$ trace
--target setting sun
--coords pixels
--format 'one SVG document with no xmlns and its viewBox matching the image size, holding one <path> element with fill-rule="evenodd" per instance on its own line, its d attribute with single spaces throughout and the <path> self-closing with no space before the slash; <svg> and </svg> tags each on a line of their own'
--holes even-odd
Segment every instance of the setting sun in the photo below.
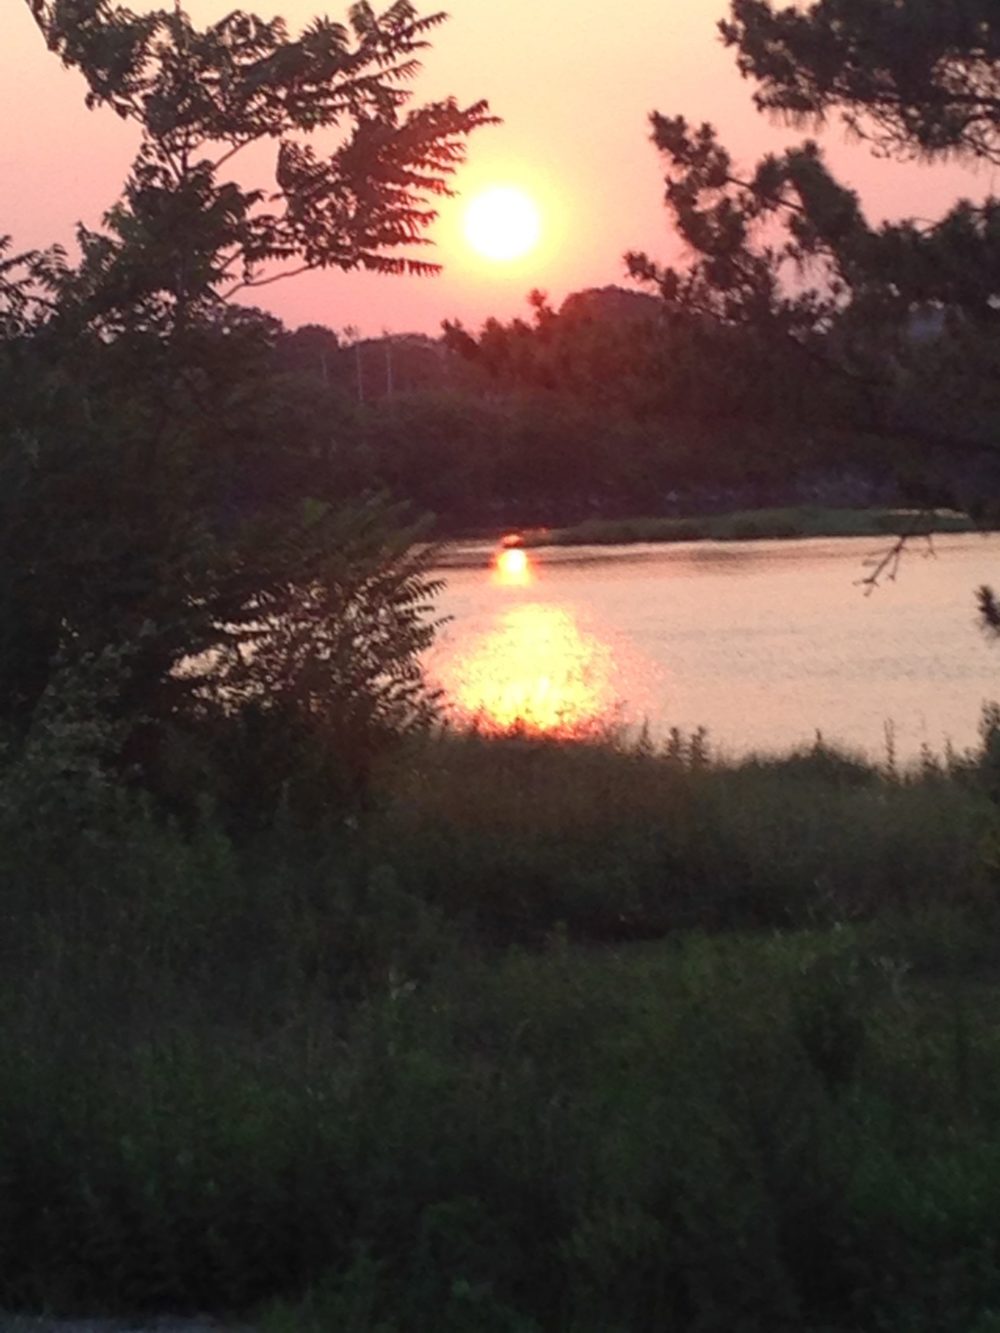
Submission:
<svg viewBox="0 0 1000 1333">
<path fill-rule="evenodd" d="M 540 237 L 541 225 L 538 208 L 532 199 L 522 191 L 513 187 L 499 186 L 484 190 L 470 202 L 465 215 L 465 236 L 472 248 L 483 257 L 498 262 L 510 261 L 522 257 L 535 247 Z"/>
<path fill-rule="evenodd" d="M 529 587 L 534 581 L 533 571 L 526 551 L 518 546 L 509 546 L 501 549 L 495 556 L 493 566 L 493 582 L 503 587 Z"/>
</svg>

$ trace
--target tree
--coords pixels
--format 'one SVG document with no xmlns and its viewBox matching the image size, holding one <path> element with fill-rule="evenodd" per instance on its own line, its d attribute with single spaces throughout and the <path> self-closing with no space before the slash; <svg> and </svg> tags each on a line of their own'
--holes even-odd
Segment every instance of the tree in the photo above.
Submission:
<svg viewBox="0 0 1000 1333">
<path fill-rule="evenodd" d="M 325 385 L 345 377 L 342 364 L 343 350 L 335 331 L 322 325 L 306 324 L 289 333 L 284 333 L 278 342 L 275 351 L 276 364 L 288 372 L 313 375 L 321 379 Z"/>
<path fill-rule="evenodd" d="M 317 692 L 326 680 L 328 705 L 355 739 L 365 717 L 369 740 L 426 719 L 418 665 L 434 583 L 397 510 L 374 499 L 346 513 L 336 460 L 290 397 L 290 379 L 275 368 L 278 321 L 231 303 L 236 294 L 307 269 L 331 267 L 430 274 L 437 267 L 415 256 L 471 130 L 491 120 L 484 102 L 462 110 L 452 99 L 407 111 L 407 82 L 438 15 L 422 18 L 403 0 L 377 16 L 367 3 L 353 5 L 346 26 L 319 19 L 293 40 L 282 23 L 238 12 L 200 31 L 179 7 L 139 16 L 109 0 L 28 0 L 50 47 L 87 79 L 90 106 L 105 105 L 139 124 L 143 140 L 120 201 L 108 212 L 104 231 L 79 230 L 82 258 L 75 266 L 59 250 L 0 260 L 0 464 L 5 558 L 0 576 L 0 696 L 3 721 L 23 731 L 47 688 L 54 663 L 87 659 L 106 644 L 120 647 L 125 673 L 115 707 L 133 720 L 123 758 L 147 768 L 167 728 L 252 707 L 318 724 Z M 224 179 L 224 169 L 241 150 L 264 139 L 277 142 L 275 189 Z M 330 154 L 320 155 L 313 132 L 340 129 L 343 138 Z"/>
<path fill-rule="evenodd" d="M 913 220 L 871 225 L 855 192 L 832 176 L 816 143 L 806 142 L 741 171 L 709 125 L 694 128 L 682 117 L 653 114 L 653 140 L 669 164 L 664 198 L 691 258 L 684 267 L 662 266 L 640 252 L 625 257 L 633 277 L 655 286 L 670 305 L 757 331 L 760 338 L 786 340 L 815 371 L 849 380 L 871 426 L 884 433 L 909 435 L 933 447 L 981 448 L 992 442 L 998 417 L 990 386 L 1000 328 L 1000 201 L 960 202 L 936 223 Z M 798 118 L 820 117 L 839 105 L 859 132 L 874 138 L 879 150 L 989 157 L 997 143 L 1000 109 L 996 104 L 1000 20 L 986 18 L 984 6 L 929 6 L 918 0 L 888 3 L 822 0 L 806 9 L 774 11 L 764 0 L 733 0 L 732 19 L 721 26 L 724 40 L 739 47 L 741 69 L 764 80 L 757 105 Z M 912 336 L 914 316 L 929 309 L 939 313 L 944 331 L 960 354 L 948 357 Z M 957 380 L 945 392 L 960 411 L 950 417 L 928 397 L 946 363 Z M 959 80 L 973 70 L 974 110 Z"/>
<path fill-rule="evenodd" d="M 87 79 L 89 107 L 104 105 L 139 125 L 143 139 L 121 200 L 108 214 L 106 233 L 79 232 L 85 260 L 66 286 L 92 318 L 170 319 L 182 325 L 192 309 L 298 273 L 328 267 L 431 275 L 439 267 L 411 253 L 427 243 L 426 230 L 436 215 L 432 200 L 448 193 L 448 179 L 462 160 L 468 133 L 493 120 L 484 101 L 461 109 L 452 98 L 406 111 L 417 54 L 445 15 L 418 17 L 409 0 L 397 0 L 380 16 L 365 2 L 353 4 L 347 25 L 320 18 L 292 39 L 282 19 L 267 21 L 239 10 L 199 31 L 180 7 L 138 15 L 108 0 L 27 0 L 50 48 Z M 263 141 L 276 142 L 274 189 L 249 188 L 220 175 L 247 146 Z M 345 130 L 339 145 L 323 156 L 312 141 L 319 131 Z"/>
<path fill-rule="evenodd" d="M 850 129 L 891 155 L 935 157 L 957 154 L 1000 163 L 1000 12 L 993 0 L 815 0 L 807 6 L 775 9 L 770 0 L 733 0 L 730 19 L 719 26 L 725 43 L 736 48 L 740 72 L 760 82 L 755 98 L 758 109 L 785 115 L 795 121 L 823 119 L 830 111 L 839 110 Z"/>
</svg>

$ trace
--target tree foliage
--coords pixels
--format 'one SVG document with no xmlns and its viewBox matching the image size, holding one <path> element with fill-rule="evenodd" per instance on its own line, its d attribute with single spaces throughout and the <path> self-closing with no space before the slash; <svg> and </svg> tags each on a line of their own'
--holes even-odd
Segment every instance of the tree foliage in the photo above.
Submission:
<svg viewBox="0 0 1000 1333">
<path fill-rule="evenodd" d="M 728 321 L 769 321 L 773 329 L 795 335 L 827 331 L 844 311 L 868 320 L 903 322 L 916 305 L 935 303 L 985 323 L 995 322 L 1000 281 L 1000 202 L 989 198 L 980 207 L 962 200 L 935 224 L 908 220 L 873 225 L 866 219 L 857 193 L 832 177 L 819 146 L 810 140 L 779 155 L 768 155 L 746 172 L 738 168 L 710 125 L 691 127 L 683 117 L 651 115 L 652 139 L 669 165 L 664 197 L 673 221 L 692 258 L 687 268 L 661 267 L 639 252 L 626 256 L 632 275 L 655 284 L 667 301 Z"/>
<path fill-rule="evenodd" d="M 1000 201 L 960 201 L 936 222 L 911 219 L 874 224 L 866 217 L 857 193 L 832 175 L 818 146 L 810 140 L 740 169 L 711 127 L 653 113 L 652 138 L 667 163 L 664 201 L 689 257 L 684 265 L 661 265 L 642 252 L 625 256 L 631 275 L 659 290 L 670 306 L 790 342 L 812 366 L 853 381 L 876 430 L 904 430 L 934 445 L 991 443 L 996 405 L 990 390 L 1000 334 Z M 913 0 L 889 4 L 823 0 L 807 8 L 776 11 L 764 0 L 733 0 L 731 20 L 721 26 L 724 40 L 738 47 L 742 72 L 762 80 L 757 105 L 802 119 L 839 108 L 883 150 L 990 157 L 1000 121 L 996 98 L 998 22 L 979 5 L 929 5 Z M 914 336 L 921 319 L 936 321 L 939 337 Z M 931 397 L 931 387 L 958 409 L 950 418 Z M 974 117 L 966 93 L 977 98 Z"/>
<path fill-rule="evenodd" d="M 444 15 L 419 16 L 408 0 L 398 0 L 380 15 L 367 3 L 353 4 L 346 25 L 319 18 L 293 38 L 282 19 L 266 20 L 239 10 L 200 30 L 180 7 L 138 15 L 110 0 L 27 0 L 50 48 L 87 80 L 89 106 L 107 106 L 141 128 L 141 144 L 121 200 L 106 216 L 106 232 L 79 231 L 85 261 L 63 286 L 94 318 L 128 320 L 186 316 L 192 308 L 306 270 L 329 267 L 430 275 L 439 267 L 415 254 L 436 214 L 433 201 L 449 192 L 448 179 L 463 159 L 465 138 L 472 130 L 493 120 L 482 100 L 462 109 L 453 98 L 410 109 L 408 82 L 420 67 L 416 57 Z M 223 172 L 246 147 L 264 141 L 276 144 L 273 185 L 247 187 Z M 331 133 L 341 135 L 331 152 L 324 151 Z"/>
<path fill-rule="evenodd" d="M 121 197 L 99 231 L 79 229 L 80 262 L 58 249 L 17 256 L 6 242 L 0 253 L 0 717 L 7 734 L 26 734 L 55 677 L 112 650 L 122 669 L 111 709 L 124 723 L 120 760 L 146 776 L 156 769 L 170 734 L 255 713 L 296 734 L 313 736 L 358 783 L 380 743 L 428 720 L 434 701 L 421 676 L 420 657 L 433 632 L 431 559 L 397 506 L 343 492 L 344 468 L 329 415 L 324 433 L 315 428 L 317 406 L 275 362 L 278 321 L 230 301 L 234 294 L 304 269 L 331 267 L 425 274 L 436 267 L 414 256 L 472 129 L 491 120 L 484 102 L 462 110 L 453 100 L 407 109 L 417 55 L 442 15 L 421 18 L 405 0 L 380 13 L 356 3 L 344 25 L 318 19 L 293 40 L 282 23 L 239 12 L 199 30 L 180 7 L 139 15 L 108 0 L 28 0 L 51 49 L 87 78 L 89 106 L 107 106 L 141 127 L 141 145 Z M 226 167 L 245 147 L 267 140 L 276 144 L 275 188 L 227 179 Z M 320 137 L 340 134 L 333 151 L 319 150 Z"/>
<path fill-rule="evenodd" d="M 775 7 L 771 0 L 733 0 L 730 19 L 720 25 L 725 42 L 736 49 L 740 72 L 760 83 L 754 99 L 760 110 L 781 113 L 796 121 L 820 119 L 839 110 L 850 129 L 890 155 L 934 157 L 957 155 L 1000 162 L 1000 12 L 993 0 L 817 0 L 805 6 Z"/>
</svg>

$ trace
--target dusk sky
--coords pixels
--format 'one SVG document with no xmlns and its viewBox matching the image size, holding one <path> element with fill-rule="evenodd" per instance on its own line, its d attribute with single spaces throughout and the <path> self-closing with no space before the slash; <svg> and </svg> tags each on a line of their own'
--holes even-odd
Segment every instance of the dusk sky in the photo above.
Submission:
<svg viewBox="0 0 1000 1333">
<path fill-rule="evenodd" d="M 629 0 L 617 9 L 583 0 L 452 0 L 450 22 L 437 30 L 414 88 L 416 101 L 454 94 L 463 104 L 485 97 L 505 123 L 472 136 L 468 164 L 455 182 L 463 197 L 445 205 L 436 228 L 437 258 L 446 268 L 438 279 L 404 279 L 332 272 L 301 276 L 258 293 L 258 302 L 293 326 L 309 321 L 366 332 L 436 331 L 446 316 L 476 327 L 490 314 L 506 319 L 525 310 L 525 295 L 533 286 L 545 289 L 556 303 L 574 289 L 624 282 L 622 252 L 643 248 L 661 260 L 680 257 L 661 204 L 662 166 L 648 139 L 647 114 L 652 110 L 716 122 L 732 152 L 745 161 L 804 136 L 756 115 L 751 102 L 752 86 L 739 78 L 732 55 L 718 42 L 714 24 L 729 9 L 724 0 Z M 83 82 L 48 53 L 23 0 L 3 0 L 6 15 L 0 48 L 0 112 L 6 129 L 0 145 L 4 206 L 0 227 L 21 248 L 71 241 L 77 219 L 94 226 L 117 193 L 134 151 L 137 133 L 108 111 L 88 112 L 83 105 Z M 991 172 L 883 163 L 834 128 L 823 138 L 837 171 L 859 188 L 873 217 L 935 216 L 959 195 L 981 196 L 995 185 Z M 535 199 L 542 221 L 542 240 L 527 258 L 505 263 L 490 262 L 472 252 L 462 233 L 462 210 L 477 192 L 494 185 L 516 186 Z M 341 18 L 346 6 L 316 7 L 312 0 L 264 0 L 250 7 L 264 14 L 282 13 L 293 27 L 322 11 Z M 219 19 L 234 7 L 228 0 L 190 0 L 189 11 L 198 23 Z"/>
</svg>

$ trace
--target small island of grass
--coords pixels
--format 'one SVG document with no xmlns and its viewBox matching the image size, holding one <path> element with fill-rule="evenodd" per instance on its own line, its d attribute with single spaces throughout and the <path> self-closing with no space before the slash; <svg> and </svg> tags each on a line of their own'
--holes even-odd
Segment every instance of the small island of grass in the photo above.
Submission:
<svg viewBox="0 0 1000 1333">
<path fill-rule="evenodd" d="M 792 506 L 743 510 L 709 515 L 615 519 L 593 518 L 565 527 L 541 530 L 524 535 L 524 546 L 626 545 L 636 543 L 667 543 L 697 541 L 734 541 L 847 537 L 881 537 L 908 534 L 918 536 L 972 532 L 978 527 L 968 514 L 946 509 L 921 510 L 898 508 L 841 508 L 818 506 Z"/>
</svg>

